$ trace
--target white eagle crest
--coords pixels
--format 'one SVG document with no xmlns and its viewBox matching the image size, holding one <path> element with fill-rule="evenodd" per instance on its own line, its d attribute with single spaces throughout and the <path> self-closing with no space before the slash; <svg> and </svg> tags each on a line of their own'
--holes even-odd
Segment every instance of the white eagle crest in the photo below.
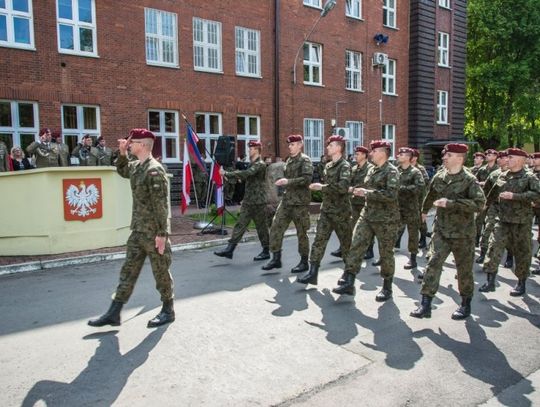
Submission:
<svg viewBox="0 0 540 407">
<path fill-rule="evenodd" d="M 93 184 L 89 185 L 87 188 L 83 181 L 81 182 L 78 189 L 75 185 L 70 185 L 66 192 L 66 196 L 65 198 L 70 207 L 74 207 L 75 208 L 70 210 L 72 215 L 76 214 L 81 217 L 85 217 L 97 212 L 96 208 L 92 208 L 99 200 L 100 196 L 98 188 Z"/>
</svg>

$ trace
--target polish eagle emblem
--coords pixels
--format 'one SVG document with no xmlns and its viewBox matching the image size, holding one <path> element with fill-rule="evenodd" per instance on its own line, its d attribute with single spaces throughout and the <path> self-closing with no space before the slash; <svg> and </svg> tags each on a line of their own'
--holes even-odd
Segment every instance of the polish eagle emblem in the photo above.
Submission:
<svg viewBox="0 0 540 407">
<path fill-rule="evenodd" d="M 78 187 L 72 184 L 66 189 L 65 199 L 69 206 L 71 215 L 75 215 L 84 218 L 96 213 L 97 209 L 94 207 L 99 201 L 100 197 L 100 193 L 95 184 L 86 185 L 82 180 Z"/>
</svg>

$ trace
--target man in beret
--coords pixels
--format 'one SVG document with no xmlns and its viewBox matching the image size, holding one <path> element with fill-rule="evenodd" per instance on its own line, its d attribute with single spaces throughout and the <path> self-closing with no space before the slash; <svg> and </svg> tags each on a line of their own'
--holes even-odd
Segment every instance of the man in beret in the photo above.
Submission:
<svg viewBox="0 0 540 407">
<path fill-rule="evenodd" d="M 59 152 L 59 158 L 60 166 L 65 167 L 70 165 L 70 159 L 69 146 L 62 142 L 62 137 L 60 131 L 51 131 L 51 142 L 56 144 Z"/>
<path fill-rule="evenodd" d="M 458 320 L 467 318 L 471 312 L 471 303 L 474 287 L 473 270 L 475 229 L 475 214 L 481 210 L 485 203 L 485 197 L 481 187 L 471 172 L 463 168 L 466 159 L 468 148 L 466 144 L 446 144 L 443 150 L 443 162 L 444 168 L 433 177 L 424 200 L 422 211 L 422 215 L 425 219 L 430 209 L 434 206 L 437 210 L 431 243 L 433 252 L 429 260 L 425 271 L 421 290 L 422 298 L 420 306 L 409 315 L 418 318 L 431 318 L 431 302 L 438 290 L 442 269 L 445 261 L 449 254 L 453 253 L 456 264 L 459 293 L 462 298 L 461 306 L 452 314 L 452 319 Z"/>
<path fill-rule="evenodd" d="M 272 253 L 272 259 L 261 269 L 268 270 L 282 267 L 281 258 L 281 252 L 283 236 L 291 221 L 295 224 L 298 241 L 298 249 L 301 259 L 297 266 L 290 270 L 294 273 L 300 273 L 308 270 L 309 240 L 307 233 L 310 226 L 309 207 L 311 200 L 311 193 L 309 188 L 313 175 L 313 165 L 311 159 L 306 155 L 302 153 L 303 145 L 303 136 L 297 135 L 289 135 L 287 139 L 289 154 L 284 167 L 284 177 L 277 180 L 274 185 L 284 188 L 283 197 L 277 208 L 270 231 L 270 249 Z"/>
<path fill-rule="evenodd" d="M 98 166 L 98 150 L 93 146 L 93 142 L 92 138 L 88 133 L 82 137 L 82 142 L 77 145 L 72 152 L 72 156 L 78 158 L 80 166 Z"/>
<path fill-rule="evenodd" d="M 113 153 L 112 149 L 106 146 L 106 141 L 104 137 L 100 136 L 97 140 L 97 144 L 96 149 L 98 153 L 98 166 L 108 166 L 112 165 L 112 159 Z"/>
<path fill-rule="evenodd" d="M 526 293 L 526 282 L 531 264 L 531 243 L 530 234 L 533 216 L 532 203 L 540 199 L 540 182 L 534 174 L 524 168 L 528 156 L 526 152 L 518 148 L 508 148 L 508 170 L 499 175 L 493 187 L 489 192 L 487 198 L 488 202 L 498 200 L 495 228 L 491 236 L 484 266 L 484 270 L 487 274 L 487 282 L 479 290 L 483 292 L 495 291 L 495 281 L 499 263 L 506 246 L 511 249 L 515 257 L 515 268 L 514 272 L 518 279 L 518 283 L 510 293 L 511 296 L 520 296 Z"/>
<path fill-rule="evenodd" d="M 169 189 L 167 176 L 162 166 L 152 155 L 152 150 L 155 138 L 154 134 L 146 129 L 132 129 L 127 138 L 118 140 L 119 146 L 119 156 L 116 164 L 118 175 L 130 179 L 133 201 L 131 228 L 132 232 L 127 242 L 127 248 L 126 259 L 121 269 L 119 281 L 112 303 L 108 311 L 99 318 L 88 321 L 89 326 L 120 325 L 120 313 L 123 306 L 129 299 L 146 258 L 149 257 L 157 289 L 160 293 L 163 305 L 159 314 L 148 322 L 147 326 L 150 328 L 173 322 L 175 318 L 173 303 L 174 294 L 172 277 L 170 273 L 171 255 L 171 249 L 168 237 L 170 232 Z M 132 161 L 128 160 L 128 146 L 131 154 L 138 159 Z"/>
<path fill-rule="evenodd" d="M 424 179 L 420 170 L 413 166 L 411 162 L 413 151 L 410 147 L 403 147 L 399 149 L 398 156 L 399 185 L 398 198 L 401 220 L 396 247 L 399 247 L 399 242 L 406 226 L 408 233 L 408 250 L 410 254 L 409 261 L 403 268 L 407 270 L 413 269 L 417 267 L 417 262 L 416 258 L 419 247 L 419 232 L 421 219 L 419 215 L 420 210 L 419 199 L 423 194 L 425 187 Z"/>
<path fill-rule="evenodd" d="M 266 165 L 261 157 L 261 153 L 262 145 L 260 141 L 251 141 L 248 143 L 250 163 L 246 169 L 240 170 L 226 171 L 220 167 L 220 174 L 227 179 L 235 179 L 245 183 L 245 193 L 240 210 L 240 213 L 226 248 L 213 253 L 220 257 L 232 258 L 234 250 L 241 239 L 251 221 L 254 221 L 258 237 L 262 247 L 262 251 L 253 260 L 257 261 L 269 259 L 269 234 L 266 213 L 267 194 L 266 187 Z"/>
<path fill-rule="evenodd" d="M 345 263 L 343 275 L 338 281 L 338 286 L 333 289 L 333 293 L 355 295 L 354 283 L 356 274 L 359 272 L 363 258 L 374 237 L 377 238 L 381 263 L 381 275 L 383 279 L 383 287 L 376 297 L 376 301 L 382 302 L 392 298 L 392 284 L 395 267 L 393 248 L 396 239 L 400 218 L 398 202 L 399 178 L 399 171 L 388 161 L 391 153 L 391 144 L 383 139 L 370 142 L 370 157 L 374 166 L 370 169 L 366 177 L 366 187 L 354 188 L 353 194 L 365 198 L 366 203 L 354 228 L 351 247 L 348 254 L 344 257 Z"/>
<path fill-rule="evenodd" d="M 470 168 L 471 171 L 476 177 L 480 169 L 484 164 L 486 157 L 486 155 L 482 152 L 475 152 L 473 155 L 473 167 Z"/>
<path fill-rule="evenodd" d="M 56 167 L 60 166 L 60 154 L 57 144 L 51 143 L 52 135 L 50 128 L 42 128 L 39 133 L 39 142 L 34 141 L 28 146 L 26 150 L 30 158 L 33 155 L 36 168 Z"/>
<path fill-rule="evenodd" d="M 425 185 L 421 195 L 420 194 L 418 198 L 419 205 L 420 233 L 419 245 L 417 246 L 421 249 L 425 249 L 427 246 L 426 240 L 428 236 L 428 230 L 426 221 L 422 221 L 421 212 L 421 208 L 426 191 L 430 181 L 429 175 L 425 167 L 421 164 L 418 161 L 420 157 L 420 153 L 418 149 L 412 148 L 413 154 L 411 160 L 411 164 L 418 169 L 419 169 L 422 174 Z"/>
<path fill-rule="evenodd" d="M 489 149 L 485 151 L 486 163 L 481 167 L 476 174 L 476 177 L 479 182 L 482 187 L 491 173 L 499 168 L 496 163 L 498 156 L 498 152 L 493 149 Z M 486 214 L 486 210 L 484 208 L 478 215 L 476 219 L 476 245 L 479 246 L 480 239 L 484 225 L 485 221 Z"/>
<path fill-rule="evenodd" d="M 338 135 L 333 135 L 328 140 L 326 149 L 331 160 L 325 166 L 323 174 L 324 184 L 319 182 L 310 184 L 309 189 L 315 191 L 322 191 L 322 202 L 319 217 L 317 223 L 315 239 L 311 248 L 309 272 L 297 278 L 297 282 L 304 284 L 317 284 L 318 271 L 331 233 L 335 231 L 344 255 L 348 253 L 351 242 L 352 229 L 350 221 L 351 213 L 351 206 L 348 198 L 351 174 L 351 166 L 344 156 L 345 151 L 345 139 Z"/>
</svg>

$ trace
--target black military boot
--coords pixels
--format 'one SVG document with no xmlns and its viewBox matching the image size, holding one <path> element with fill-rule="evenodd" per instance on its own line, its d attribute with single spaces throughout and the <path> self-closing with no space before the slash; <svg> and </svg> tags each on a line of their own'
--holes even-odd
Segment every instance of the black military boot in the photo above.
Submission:
<svg viewBox="0 0 540 407">
<path fill-rule="evenodd" d="M 298 276 L 296 282 L 300 283 L 301 284 L 310 284 L 317 285 L 317 281 L 319 269 L 319 265 L 311 262 L 309 272 L 302 276 Z"/>
<path fill-rule="evenodd" d="M 422 233 L 419 240 L 418 247 L 419 249 L 423 249 L 427 248 L 427 246 L 426 235 Z"/>
<path fill-rule="evenodd" d="M 263 271 L 264 270 L 270 270 L 276 268 L 280 268 L 282 267 L 281 258 L 281 251 L 276 251 L 278 252 L 272 252 L 272 258 L 266 265 L 262 266 Z"/>
<path fill-rule="evenodd" d="M 525 294 L 526 290 L 526 279 L 519 279 L 517 285 L 510 291 L 510 295 L 513 296 L 521 296 Z"/>
<path fill-rule="evenodd" d="M 117 301 L 112 301 L 111 305 L 108 311 L 97 319 L 89 320 L 88 325 L 95 327 L 99 327 L 107 325 L 115 326 L 119 326 L 121 324 L 120 313 L 124 303 Z"/>
<path fill-rule="evenodd" d="M 487 273 L 487 282 L 482 285 L 479 289 L 480 292 L 494 292 L 496 287 L 495 288 L 496 274 L 494 273 Z"/>
<path fill-rule="evenodd" d="M 341 258 L 342 256 L 342 251 L 340 246 L 337 250 L 333 251 L 330 253 L 332 256 Z"/>
<path fill-rule="evenodd" d="M 479 233 L 477 236 L 476 234 L 475 243 L 475 247 L 479 247 L 481 238 L 481 236 Z"/>
<path fill-rule="evenodd" d="M 254 261 L 258 261 L 265 260 L 270 258 L 269 249 L 268 247 L 263 247 L 263 251 L 253 258 Z"/>
<path fill-rule="evenodd" d="M 480 254 L 478 258 L 476 258 L 475 262 L 478 264 L 482 264 L 484 261 L 486 253 L 486 249 L 485 248 L 481 248 Z"/>
<path fill-rule="evenodd" d="M 410 254 L 409 262 L 403 266 L 405 270 L 410 270 L 415 268 L 417 267 L 416 254 L 417 253 L 410 253 Z"/>
<path fill-rule="evenodd" d="M 538 267 L 534 268 L 531 272 L 531 274 L 536 275 L 540 275 L 540 268 Z"/>
<path fill-rule="evenodd" d="M 377 302 L 383 302 L 388 300 L 392 298 L 392 278 L 388 278 L 390 279 L 384 279 L 383 282 L 383 287 L 380 292 L 376 295 L 376 298 L 375 298 Z"/>
<path fill-rule="evenodd" d="M 471 302 L 472 298 L 470 297 L 463 297 L 462 295 L 462 302 L 460 307 L 452 314 L 451 318 L 454 320 L 461 320 L 465 319 L 471 315 Z"/>
<path fill-rule="evenodd" d="M 422 299 L 420 304 L 418 308 L 410 313 L 410 316 L 417 318 L 431 318 L 431 307 L 432 297 L 431 297 L 427 295 L 422 295 Z"/>
<path fill-rule="evenodd" d="M 308 257 L 306 256 L 302 256 L 300 261 L 296 266 L 291 269 L 291 273 L 299 273 L 303 272 L 308 271 L 309 267 L 308 261 Z"/>
<path fill-rule="evenodd" d="M 345 274 L 344 272 L 343 284 L 340 284 L 339 280 L 338 282 L 338 287 L 333 288 L 332 291 L 337 294 L 342 295 L 344 294 L 349 295 L 355 295 L 355 285 L 354 287 L 355 279 L 355 275 L 351 273 L 347 272 Z"/>
<path fill-rule="evenodd" d="M 398 235 L 395 242 L 394 248 L 399 249 L 400 249 L 401 245 L 401 241 L 403 234 L 404 233 L 398 233 Z"/>
<path fill-rule="evenodd" d="M 227 247 L 224 249 L 217 251 L 214 252 L 215 255 L 221 257 L 225 257 L 231 259 L 232 259 L 234 250 L 235 250 L 236 246 L 236 244 L 230 243 L 228 243 Z"/>
<path fill-rule="evenodd" d="M 163 302 L 162 308 L 159 314 L 149 321 L 148 322 L 147 327 L 150 328 L 157 327 L 169 323 L 173 322 L 175 319 L 175 314 L 173 306 L 174 301 L 172 299 Z"/>
<path fill-rule="evenodd" d="M 512 254 L 511 253 L 507 253 L 506 262 L 505 260 L 504 267 L 507 268 L 512 268 L 514 264 L 514 258 Z"/>
<path fill-rule="evenodd" d="M 374 248 L 374 243 L 372 242 L 368 248 L 364 256 L 364 259 L 367 260 L 372 259 L 374 257 L 373 246 Z"/>
<path fill-rule="evenodd" d="M 373 262 L 372 263 L 373 266 L 380 266 L 381 264 L 381 260 L 380 258 L 378 259 Z"/>
</svg>

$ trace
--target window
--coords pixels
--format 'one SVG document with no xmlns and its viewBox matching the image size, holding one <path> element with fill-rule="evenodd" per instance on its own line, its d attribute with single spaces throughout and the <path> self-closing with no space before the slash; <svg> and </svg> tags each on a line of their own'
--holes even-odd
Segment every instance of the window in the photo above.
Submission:
<svg viewBox="0 0 540 407">
<path fill-rule="evenodd" d="M 390 158 L 395 157 L 395 128 L 396 126 L 392 124 L 387 124 L 382 126 L 382 139 L 387 141 L 391 143 L 391 153 Z"/>
<path fill-rule="evenodd" d="M 448 91 L 437 91 L 437 124 L 448 124 Z"/>
<path fill-rule="evenodd" d="M 396 95 L 396 61 L 389 58 L 387 62 L 382 68 L 382 90 L 383 94 Z"/>
<path fill-rule="evenodd" d="M 362 4 L 361 0 L 346 0 L 346 16 L 354 18 L 361 19 L 362 17 Z"/>
<path fill-rule="evenodd" d="M 32 9 L 32 4 L 31 0 L 0 0 L 0 46 L 31 49 L 34 48 L 33 16 Z"/>
<path fill-rule="evenodd" d="M 396 1 L 398 0 L 384 0 L 383 3 L 383 25 L 389 27 L 393 28 L 397 28 L 396 23 Z"/>
<path fill-rule="evenodd" d="M 358 52 L 346 50 L 346 89 L 351 90 L 362 91 L 362 54 Z"/>
<path fill-rule="evenodd" d="M 153 132 L 156 137 L 153 150 L 153 155 L 157 157 L 161 156 L 163 162 L 179 162 L 179 142 L 178 119 L 178 114 L 176 111 L 160 110 L 148 110 L 148 129 Z"/>
<path fill-rule="evenodd" d="M 217 139 L 222 133 L 221 129 L 222 127 L 222 118 L 220 113 L 195 113 L 195 130 L 201 141 L 204 141 L 204 148 L 199 146 L 201 153 L 204 151 L 213 153 Z M 208 152 L 206 155 L 208 161 L 210 158 Z"/>
<path fill-rule="evenodd" d="M 145 8 L 145 22 L 146 44 L 146 60 L 147 64 L 178 67 L 177 27 L 177 14 L 153 9 Z"/>
<path fill-rule="evenodd" d="M 39 128 L 38 104 L 34 102 L 22 101 L 18 101 L 0 100 L 0 141 L 4 142 L 9 150 L 14 146 L 20 146 L 25 151 L 27 146 L 37 139 Z"/>
<path fill-rule="evenodd" d="M 99 107 L 95 106 L 71 105 L 62 105 L 62 130 L 63 140 L 69 147 L 71 152 L 81 140 L 83 135 L 89 134 L 96 140 L 100 133 L 100 122 Z"/>
<path fill-rule="evenodd" d="M 359 146 L 363 145 L 363 133 L 364 129 L 363 122 L 357 121 L 346 121 L 345 125 L 349 130 L 349 137 L 347 141 L 347 154 L 354 154 L 355 148 Z"/>
<path fill-rule="evenodd" d="M 247 145 L 249 141 L 254 140 L 260 140 L 260 117 L 255 116 L 237 115 L 237 157 L 248 156 L 248 149 Z"/>
<path fill-rule="evenodd" d="M 322 65 L 322 47 L 320 44 L 308 43 L 304 43 L 303 49 L 304 53 L 303 61 L 304 67 L 304 83 L 306 84 L 321 85 L 322 83 L 321 75 Z"/>
<path fill-rule="evenodd" d="M 59 52 L 73 54 L 88 56 L 97 56 L 96 41 L 95 4 L 95 0 L 57 0 L 57 23 Z"/>
<path fill-rule="evenodd" d="M 193 18 L 194 63 L 194 66 L 196 70 L 215 72 L 222 72 L 221 30 L 221 23 L 197 18 Z"/>
<path fill-rule="evenodd" d="M 439 0 L 439 6 L 445 8 L 450 9 L 451 7 L 450 0 Z"/>
<path fill-rule="evenodd" d="M 313 161 L 320 161 L 321 154 L 324 154 L 323 147 L 324 123 L 323 119 L 304 119 L 304 150 L 305 154 L 309 156 Z"/>
<path fill-rule="evenodd" d="M 307 6 L 319 8 L 322 8 L 321 4 L 321 0 L 303 0 L 303 4 Z"/>
<path fill-rule="evenodd" d="M 450 38 L 449 34 L 442 32 L 438 32 L 438 65 L 448 67 L 449 65 L 449 44 Z"/>
<path fill-rule="evenodd" d="M 255 76 L 260 77 L 260 31 L 240 27 L 236 27 L 235 32 L 236 62 L 236 75 Z"/>
</svg>

